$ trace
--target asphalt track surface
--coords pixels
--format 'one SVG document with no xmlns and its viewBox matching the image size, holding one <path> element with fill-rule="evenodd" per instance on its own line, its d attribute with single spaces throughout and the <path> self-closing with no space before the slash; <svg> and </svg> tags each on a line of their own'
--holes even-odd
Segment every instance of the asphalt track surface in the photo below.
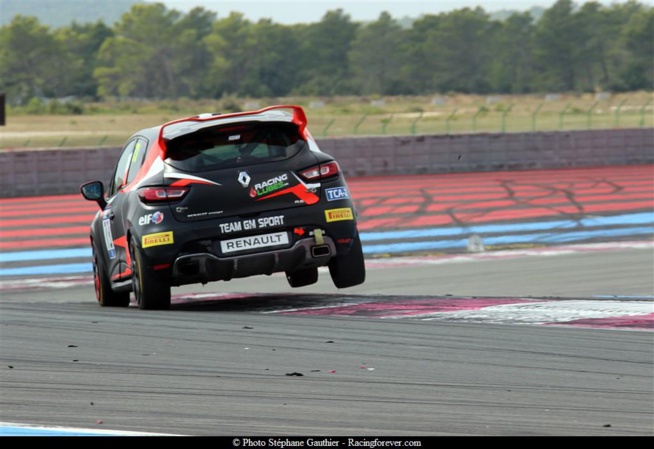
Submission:
<svg viewBox="0 0 654 449">
<path fill-rule="evenodd" d="M 135 305 L 126 309 L 102 309 L 97 306 L 88 273 L 1 277 L 1 422 L 107 430 L 207 436 L 489 436 L 654 436 L 654 260 L 651 224 L 644 223 L 650 234 L 593 235 L 582 242 L 516 245 L 474 253 L 459 249 L 442 252 L 427 251 L 367 258 L 368 276 L 365 285 L 340 291 L 333 287 L 324 269 L 316 286 L 292 290 L 280 275 L 174 289 L 172 311 L 140 311 Z M 652 214 L 652 167 L 641 178 L 642 198 L 624 198 L 630 190 L 623 182 L 638 176 L 606 171 L 599 186 L 614 185 L 613 204 L 604 197 L 602 211 L 584 212 L 599 200 L 580 201 L 581 194 L 561 194 L 558 201 L 574 199 L 577 211 L 548 207 L 541 212 L 556 210 L 556 220 L 627 214 Z M 365 190 L 356 181 L 349 186 L 361 209 L 363 232 L 374 230 L 398 231 L 409 220 L 412 230 L 437 228 L 442 214 L 425 210 L 371 211 L 395 197 L 372 188 L 373 204 L 363 204 Z M 512 210 L 535 211 L 525 204 L 498 206 L 489 225 L 534 224 L 534 216 L 497 217 Z M 478 202 L 472 215 L 465 216 L 466 224 L 490 215 Z M 597 229 L 639 229 L 643 224 L 604 225 Z M 598 179 L 598 172 L 567 171 L 577 177 Z M 461 201 L 450 209 L 462 223 Z M 66 264 L 67 260 L 48 260 L 50 266 Z M 397 220 L 369 225 L 371 219 L 382 219 Z M 3 203 L 3 226 L 9 220 Z M 26 260 L 9 266 L 30 266 Z M 407 242 L 398 238 L 387 244 Z"/>
</svg>

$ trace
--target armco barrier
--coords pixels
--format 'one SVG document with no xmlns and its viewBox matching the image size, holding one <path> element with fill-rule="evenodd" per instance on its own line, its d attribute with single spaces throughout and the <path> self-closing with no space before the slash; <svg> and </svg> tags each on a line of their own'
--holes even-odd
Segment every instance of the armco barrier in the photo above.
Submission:
<svg viewBox="0 0 654 449">
<path fill-rule="evenodd" d="M 654 128 L 540 132 L 532 133 L 506 133 L 331 138 L 317 139 L 322 150 L 334 156 L 347 176 L 358 176 L 540 169 L 592 166 L 654 164 Z M 116 147 L 46 149 L 22 151 L 6 151 L 0 153 L 0 197 L 7 197 L 78 193 L 80 184 L 86 181 L 98 179 L 106 181 L 111 177 L 113 168 L 121 149 Z"/>
</svg>

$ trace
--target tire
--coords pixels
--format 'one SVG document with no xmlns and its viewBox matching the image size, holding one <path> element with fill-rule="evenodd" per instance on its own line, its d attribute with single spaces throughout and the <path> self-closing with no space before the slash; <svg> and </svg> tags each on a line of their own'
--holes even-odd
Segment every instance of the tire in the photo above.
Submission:
<svg viewBox="0 0 654 449">
<path fill-rule="evenodd" d="M 359 234 L 356 233 L 353 244 L 349 252 L 343 255 L 338 255 L 330 260 L 328 265 L 330 274 L 334 285 L 338 288 L 346 288 L 361 284 L 365 281 L 365 263 Z"/>
<path fill-rule="evenodd" d="M 130 303 L 130 296 L 129 292 L 115 292 L 112 290 L 110 281 L 103 264 L 99 259 L 99 255 L 94 244 L 92 242 L 92 259 L 94 283 L 95 290 L 98 303 L 101 307 L 128 307 Z"/>
<path fill-rule="evenodd" d="M 143 310 L 166 310 L 170 309 L 171 303 L 171 288 L 168 280 L 159 277 L 144 263 L 144 259 L 141 251 L 135 243 L 132 243 L 130 250 L 132 258 L 132 290 L 139 308 Z"/>
<path fill-rule="evenodd" d="M 301 287 L 317 283 L 318 277 L 318 269 L 314 267 L 314 268 L 301 269 L 291 273 L 286 273 L 287 280 L 290 286 L 294 288 Z"/>
</svg>

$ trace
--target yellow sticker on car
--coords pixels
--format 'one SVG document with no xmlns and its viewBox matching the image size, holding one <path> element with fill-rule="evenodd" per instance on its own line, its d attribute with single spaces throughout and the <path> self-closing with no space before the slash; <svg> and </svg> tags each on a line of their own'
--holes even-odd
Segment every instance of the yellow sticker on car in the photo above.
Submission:
<svg viewBox="0 0 654 449">
<path fill-rule="evenodd" d="M 156 246 L 166 245 L 174 243 L 173 236 L 173 232 L 172 231 L 168 232 L 164 232 L 152 234 L 144 235 L 142 238 L 142 247 L 145 248 Z"/>
<path fill-rule="evenodd" d="M 138 141 L 135 146 L 135 148 L 132 157 L 132 163 L 135 163 L 137 160 L 141 145 L 141 143 L 142 142 Z"/>
<path fill-rule="evenodd" d="M 325 210 L 326 222 L 342 221 L 347 220 L 354 220 L 353 214 L 351 208 L 341 208 L 337 209 Z"/>
</svg>

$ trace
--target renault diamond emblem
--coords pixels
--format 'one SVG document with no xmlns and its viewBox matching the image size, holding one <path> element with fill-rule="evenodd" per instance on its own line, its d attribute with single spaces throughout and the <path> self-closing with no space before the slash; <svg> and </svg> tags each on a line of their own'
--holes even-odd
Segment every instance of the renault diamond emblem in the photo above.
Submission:
<svg viewBox="0 0 654 449">
<path fill-rule="evenodd" d="M 243 171 L 241 172 L 240 172 L 238 177 L 238 181 L 244 188 L 248 188 L 251 179 L 249 175 L 244 171 Z"/>
</svg>

